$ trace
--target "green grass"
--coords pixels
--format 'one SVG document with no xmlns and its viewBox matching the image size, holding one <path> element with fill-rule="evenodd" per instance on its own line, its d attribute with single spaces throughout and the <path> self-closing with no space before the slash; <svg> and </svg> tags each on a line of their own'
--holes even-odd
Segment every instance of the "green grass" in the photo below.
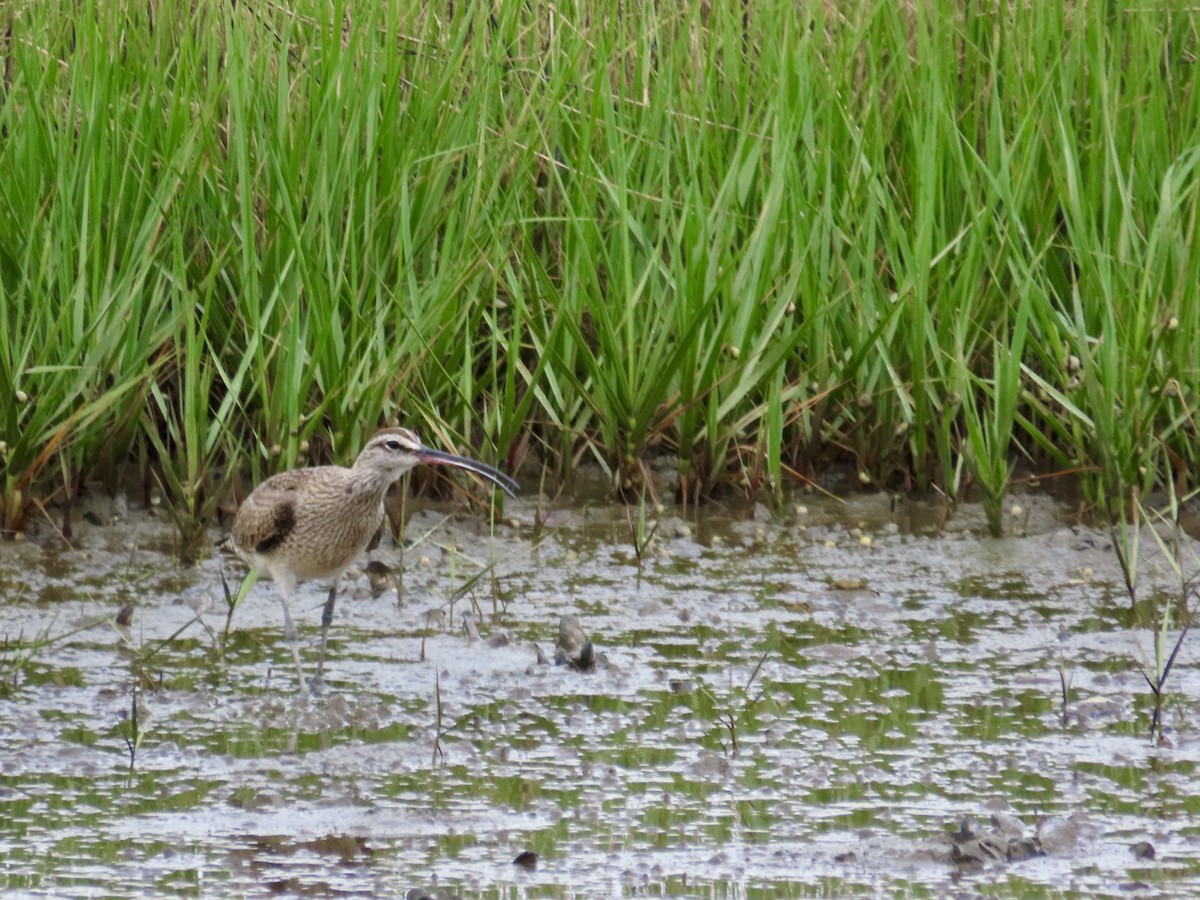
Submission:
<svg viewBox="0 0 1200 900">
<path fill-rule="evenodd" d="M 994 4 L 753 1 L 745 4 L 539 5 L 394 2 L 258 4 L 17 0 L 0 10 L 0 470 L 4 530 L 20 531 L 35 499 L 67 499 L 85 479 L 115 480 L 130 461 L 152 468 L 184 533 L 209 519 L 235 470 L 255 479 L 286 466 L 350 458 L 379 423 L 400 420 L 427 438 L 522 470 L 567 479 L 581 461 L 601 463 L 619 495 L 640 497 L 649 455 L 673 454 L 686 500 L 729 489 L 776 498 L 796 478 L 849 462 L 876 486 L 980 492 L 995 530 L 1013 465 L 1076 473 L 1102 511 L 1128 517 L 1134 498 L 1196 467 L 1200 254 L 1194 253 L 1200 137 L 1197 13 L 1165 3 Z"/>
</svg>

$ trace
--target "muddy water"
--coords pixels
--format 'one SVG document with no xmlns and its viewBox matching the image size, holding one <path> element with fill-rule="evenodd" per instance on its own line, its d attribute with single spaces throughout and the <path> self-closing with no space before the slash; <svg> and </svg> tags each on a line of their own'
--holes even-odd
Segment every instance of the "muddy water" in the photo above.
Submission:
<svg viewBox="0 0 1200 900">
<path fill-rule="evenodd" d="M 529 497 L 511 504 L 492 535 L 478 516 L 458 506 L 424 507 L 406 525 L 406 547 L 376 551 L 400 575 L 375 586 L 358 570 L 336 612 L 324 698 L 300 702 L 272 584 L 258 583 L 227 626 L 221 565 L 235 588 L 244 570 L 217 557 L 186 571 L 171 562 L 169 525 L 139 509 L 79 524 L 73 549 L 34 542 L 0 545 L 0 809 L 0 884 L 11 896 L 402 896 L 411 889 L 494 897 L 706 896 L 729 897 L 957 893 L 1175 895 L 1200 890 L 1197 706 L 1200 677 L 1187 644 L 1171 678 L 1167 746 L 1147 741 L 1150 699 L 1137 663 L 1153 661 L 1152 598 L 1131 611 L 1107 535 L 1072 523 L 1069 510 L 1044 497 L 1024 497 L 1011 539 L 987 539 L 978 508 L 955 511 L 873 497 L 839 501 L 805 498 L 780 519 L 755 509 L 666 510 L 639 562 L 627 509 L 600 504 L 545 510 Z M 577 615 L 598 652 L 594 672 L 548 664 L 563 613 Z M 1032 859 L 952 851 L 965 817 L 986 837 L 1037 845 Z M 313 667 L 323 587 L 307 585 L 296 603 L 307 665 Z M 1145 595 L 1172 585 L 1170 568 L 1148 539 L 1140 561 Z M 137 736 L 129 722 L 133 687 L 140 696 Z M 538 854 L 536 868 L 512 864 L 524 850 Z M 128 626 L 114 622 L 124 605 L 133 607 Z"/>
</svg>

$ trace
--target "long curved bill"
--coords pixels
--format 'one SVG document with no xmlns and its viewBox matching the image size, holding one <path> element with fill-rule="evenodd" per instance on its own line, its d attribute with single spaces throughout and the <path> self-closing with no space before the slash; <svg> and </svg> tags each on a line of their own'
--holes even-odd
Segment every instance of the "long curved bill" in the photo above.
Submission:
<svg viewBox="0 0 1200 900">
<path fill-rule="evenodd" d="M 475 473 L 491 481 L 511 497 L 515 497 L 519 487 L 516 481 L 493 467 L 476 460 L 423 446 L 415 453 L 423 463 L 445 465 L 464 469 Z"/>
</svg>

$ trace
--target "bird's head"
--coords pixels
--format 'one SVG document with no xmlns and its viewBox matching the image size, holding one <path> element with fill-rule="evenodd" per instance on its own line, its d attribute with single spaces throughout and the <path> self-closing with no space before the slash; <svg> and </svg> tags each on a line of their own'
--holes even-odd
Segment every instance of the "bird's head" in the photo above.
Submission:
<svg viewBox="0 0 1200 900">
<path fill-rule="evenodd" d="M 513 479 L 490 466 L 476 460 L 441 451 L 425 446 L 413 431 L 403 428 L 388 428 L 377 432 L 368 442 L 354 463 L 354 469 L 366 469 L 387 478 L 388 483 L 396 480 L 419 464 L 444 465 L 469 470 L 491 481 L 511 496 L 515 496 L 517 485 Z"/>
</svg>

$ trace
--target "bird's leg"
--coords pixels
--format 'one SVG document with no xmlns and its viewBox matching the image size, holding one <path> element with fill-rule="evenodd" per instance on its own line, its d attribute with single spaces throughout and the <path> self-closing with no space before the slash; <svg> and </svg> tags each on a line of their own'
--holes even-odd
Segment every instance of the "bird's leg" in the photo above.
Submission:
<svg viewBox="0 0 1200 900">
<path fill-rule="evenodd" d="M 285 634 L 290 644 L 298 678 L 298 690 L 301 695 L 306 694 L 306 686 L 298 646 L 298 633 L 290 614 L 288 603 L 288 598 L 290 591 L 290 586 L 283 580 L 277 579 L 277 585 L 284 618 Z"/>
<path fill-rule="evenodd" d="M 332 621 L 336 597 L 340 581 L 340 574 L 334 580 L 330 588 L 326 602 L 323 606 L 319 658 L 316 676 L 318 682 L 323 681 L 323 667 L 327 641 L 328 630 Z"/>
</svg>

